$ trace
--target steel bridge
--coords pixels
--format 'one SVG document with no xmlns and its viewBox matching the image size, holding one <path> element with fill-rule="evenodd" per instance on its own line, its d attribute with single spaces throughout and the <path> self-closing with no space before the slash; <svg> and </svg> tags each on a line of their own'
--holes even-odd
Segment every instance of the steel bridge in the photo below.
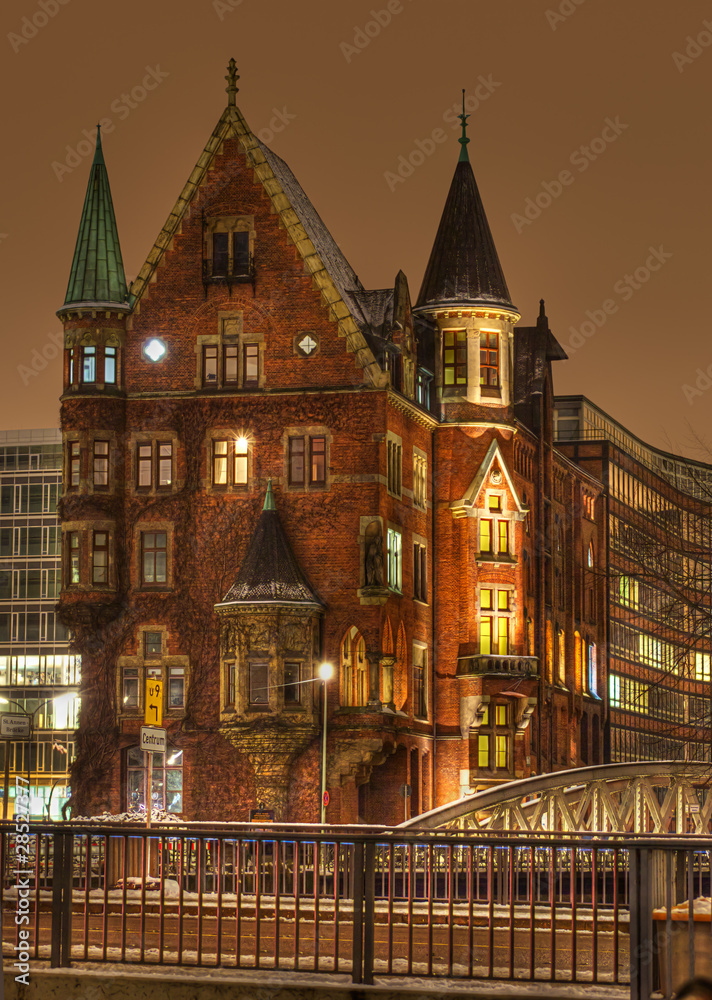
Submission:
<svg viewBox="0 0 712 1000">
<path fill-rule="evenodd" d="M 645 761 L 592 766 L 539 775 L 498 785 L 447 804 L 400 824 L 399 829 L 455 829 L 471 831 L 509 831 L 563 833 L 708 834 L 712 832 L 712 765 L 677 761 Z"/>
</svg>

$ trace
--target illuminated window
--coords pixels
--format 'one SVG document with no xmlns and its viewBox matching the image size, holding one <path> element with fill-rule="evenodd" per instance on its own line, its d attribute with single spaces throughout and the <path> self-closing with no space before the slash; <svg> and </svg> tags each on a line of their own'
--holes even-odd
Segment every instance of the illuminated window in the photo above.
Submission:
<svg viewBox="0 0 712 1000">
<path fill-rule="evenodd" d="M 162 636 L 162 632 L 146 632 L 143 634 L 144 646 L 144 658 L 160 658 L 163 650 Z"/>
<path fill-rule="evenodd" d="M 465 330 L 446 330 L 443 334 L 443 387 L 451 387 L 467 384 L 467 336 Z"/>
<path fill-rule="evenodd" d="M 153 810 L 159 809 L 174 813 L 181 813 L 183 808 L 183 751 L 169 746 L 167 753 L 153 753 L 151 764 L 151 806 Z M 134 812 L 146 812 L 146 790 L 148 786 L 147 754 L 136 746 L 127 751 L 127 808 Z"/>
<path fill-rule="evenodd" d="M 108 346 L 105 348 L 104 363 L 104 382 L 107 384 L 116 384 L 117 378 L 117 347 Z"/>
<path fill-rule="evenodd" d="M 141 581 L 144 586 L 159 586 L 167 583 L 167 532 L 143 532 L 141 536 Z"/>
<path fill-rule="evenodd" d="M 597 695 L 598 691 L 597 661 L 595 644 L 587 643 L 586 649 L 587 659 L 587 686 L 589 693 Z"/>
<path fill-rule="evenodd" d="M 402 479 L 402 446 L 400 442 L 389 438 L 387 442 L 387 491 L 396 496 L 400 497 L 401 493 Z"/>
<path fill-rule="evenodd" d="M 341 645 L 340 698 L 341 706 L 366 706 L 368 698 L 368 663 L 366 659 L 364 639 L 355 627 L 351 627 L 344 638 Z"/>
<path fill-rule="evenodd" d="M 81 371 L 83 383 L 94 383 L 96 380 L 96 348 L 93 346 L 87 346 L 82 348 L 82 364 Z"/>
<path fill-rule="evenodd" d="M 480 335 L 480 386 L 499 386 L 499 335 L 495 333 L 482 331 Z"/>
<path fill-rule="evenodd" d="M 508 723 L 508 706 L 504 705 L 495 705 L 495 724 L 498 726 L 506 726 Z"/>
<path fill-rule="evenodd" d="M 694 664 L 694 680 L 709 682 L 711 678 L 711 665 L 712 659 L 711 654 L 696 652 Z"/>
<path fill-rule="evenodd" d="M 480 627 L 480 655 L 507 655 L 509 651 L 509 643 L 510 617 L 508 613 L 510 609 L 510 591 L 485 588 L 480 590 L 480 608 L 481 612 Z"/>
<path fill-rule="evenodd" d="M 495 735 L 495 768 L 505 771 L 508 767 L 508 748 L 509 740 L 507 736 L 503 735 Z"/>
<path fill-rule="evenodd" d="M 594 552 L 592 543 L 589 543 L 587 554 L 587 567 L 592 570 L 594 566 Z"/>
<path fill-rule="evenodd" d="M 478 767 L 482 769 L 488 769 L 489 767 L 490 756 L 489 747 L 489 734 L 478 734 Z"/>
<path fill-rule="evenodd" d="M 413 500 L 414 506 L 424 509 L 426 508 L 427 486 L 427 459 L 423 456 L 415 454 L 413 462 Z"/>
<path fill-rule="evenodd" d="M 399 592 L 402 590 L 402 536 L 400 531 L 392 528 L 388 528 L 387 533 L 387 556 L 388 584 L 390 588 Z"/>
</svg>

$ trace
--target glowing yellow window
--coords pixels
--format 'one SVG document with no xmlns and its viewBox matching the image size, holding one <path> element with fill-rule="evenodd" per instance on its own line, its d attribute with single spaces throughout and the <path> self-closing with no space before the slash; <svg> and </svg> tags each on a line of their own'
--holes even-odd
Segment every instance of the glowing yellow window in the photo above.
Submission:
<svg viewBox="0 0 712 1000">
<path fill-rule="evenodd" d="M 478 735 L 478 768 L 489 768 L 489 735 Z"/>
<path fill-rule="evenodd" d="M 495 720 L 497 726 L 507 726 L 507 705 L 497 705 L 495 708 Z"/>
<path fill-rule="evenodd" d="M 508 765 L 508 738 L 505 736 L 495 736 L 495 750 L 496 768 L 501 769 L 506 769 Z"/>
<path fill-rule="evenodd" d="M 480 655 L 489 655 L 492 651 L 492 619 L 487 617 L 483 617 L 480 626 Z"/>
<path fill-rule="evenodd" d="M 480 552 L 487 553 L 492 552 L 492 521 L 485 519 L 480 519 Z"/>
<path fill-rule="evenodd" d="M 509 611 L 509 591 L 505 590 L 499 590 L 498 593 L 498 609 L 501 611 Z"/>
<path fill-rule="evenodd" d="M 508 652 L 508 618 L 497 618 L 497 652 L 501 655 L 506 655 Z"/>
<path fill-rule="evenodd" d="M 492 511 L 501 511 L 501 496 L 497 495 L 490 495 L 488 498 L 488 509 Z"/>
<path fill-rule="evenodd" d="M 487 610 L 492 609 L 492 598 L 493 592 L 489 589 L 482 589 L 480 592 L 480 604 L 481 608 Z"/>
<path fill-rule="evenodd" d="M 508 529 L 508 522 L 501 519 L 498 523 L 498 551 L 502 553 L 507 553 L 509 548 Z"/>
</svg>

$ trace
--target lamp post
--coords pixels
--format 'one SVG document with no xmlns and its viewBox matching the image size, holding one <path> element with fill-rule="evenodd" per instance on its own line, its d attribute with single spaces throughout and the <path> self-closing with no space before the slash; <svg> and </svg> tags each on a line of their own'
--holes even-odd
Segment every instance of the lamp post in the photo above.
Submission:
<svg viewBox="0 0 712 1000">
<path fill-rule="evenodd" d="M 20 703 L 12 699 L 7 699 L 0 696 L 0 705 L 10 704 L 14 705 L 26 716 L 31 719 L 31 723 L 29 744 L 31 749 L 35 717 L 40 710 L 47 705 L 52 704 L 59 700 L 57 697 L 43 701 L 32 712 L 28 712 Z M 3 819 L 7 819 L 7 811 L 9 791 L 9 746 L 5 747 L 5 769 L 3 803 Z M 28 796 L 29 796 L 31 777 L 31 750 L 29 751 L 27 768 Z"/>
<path fill-rule="evenodd" d="M 327 690 L 328 682 L 333 675 L 333 668 L 330 663 L 326 662 L 319 665 L 318 672 L 323 684 L 323 721 L 322 744 L 321 775 L 321 817 L 320 821 L 323 826 L 326 821 L 326 805 L 325 801 L 326 787 L 327 736 L 327 709 L 328 705 Z"/>
</svg>

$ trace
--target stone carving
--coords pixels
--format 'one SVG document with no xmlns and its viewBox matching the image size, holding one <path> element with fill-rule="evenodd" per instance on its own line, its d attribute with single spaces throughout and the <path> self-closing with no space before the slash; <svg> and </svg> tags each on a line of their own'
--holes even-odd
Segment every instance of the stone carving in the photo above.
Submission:
<svg viewBox="0 0 712 1000">
<path fill-rule="evenodd" d="M 280 639 L 280 645 L 287 649 L 297 652 L 306 652 L 309 644 L 308 631 L 308 623 L 291 620 L 282 627 Z"/>
</svg>

